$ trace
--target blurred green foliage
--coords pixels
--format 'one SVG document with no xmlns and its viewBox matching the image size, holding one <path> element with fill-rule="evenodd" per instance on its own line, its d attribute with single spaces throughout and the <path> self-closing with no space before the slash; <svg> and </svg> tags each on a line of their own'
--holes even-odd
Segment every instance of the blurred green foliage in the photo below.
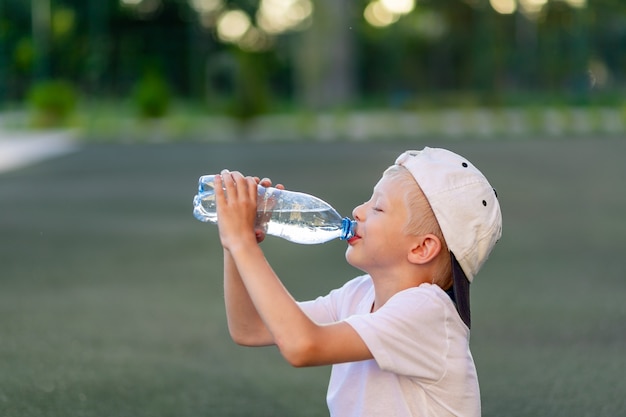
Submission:
<svg viewBox="0 0 626 417">
<path fill-rule="evenodd" d="M 28 94 L 28 101 L 33 113 L 33 123 L 35 127 L 40 127 L 44 128 L 57 127 L 67 125 L 76 108 L 78 97 L 76 89 L 71 83 L 61 80 L 53 80 L 38 83 L 34 85 Z"/>
<path fill-rule="evenodd" d="M 161 76 L 155 73 L 149 73 L 139 80 L 134 89 L 133 94 L 133 102 L 140 116 L 149 119 L 160 118 L 166 115 L 169 109 L 171 100 L 171 92 L 166 80 Z"/>
<path fill-rule="evenodd" d="M 219 15 L 198 11 L 199 0 L 101 0 L 93 3 L 80 0 L 44 0 L 36 3 L 19 0 L 4 0 L 0 5 L 0 105 L 22 101 L 33 84 L 44 79 L 72 79 L 77 89 L 93 98 L 124 99 L 135 94 L 134 86 L 146 67 L 158 68 L 175 98 L 200 101 L 244 120 L 262 113 L 275 111 L 286 103 L 306 107 L 306 91 L 316 90 L 327 95 L 331 104 L 336 89 L 328 82 L 330 72 L 345 71 L 355 87 L 345 104 L 398 108 L 456 104 L 504 106 L 525 96 L 534 105 L 536 96 L 551 96 L 566 104 L 581 105 L 614 101 L 626 87 L 626 3 L 618 0 L 581 1 L 547 0 L 535 13 L 522 12 L 521 1 L 513 14 L 499 14 L 488 0 L 420 0 L 413 10 L 388 27 L 375 27 L 366 22 L 362 13 L 370 1 L 335 0 L 346 4 L 340 24 L 346 27 L 334 42 L 311 40 L 307 33 L 320 33 L 318 25 L 328 24 L 328 5 L 315 1 L 311 29 L 272 35 L 261 52 L 222 42 L 216 30 Z M 261 1 L 229 0 L 221 10 L 242 9 L 254 24 Z M 35 24 L 33 5 L 49 7 L 49 22 Z M 156 93 L 157 87 L 146 87 Z"/>
</svg>

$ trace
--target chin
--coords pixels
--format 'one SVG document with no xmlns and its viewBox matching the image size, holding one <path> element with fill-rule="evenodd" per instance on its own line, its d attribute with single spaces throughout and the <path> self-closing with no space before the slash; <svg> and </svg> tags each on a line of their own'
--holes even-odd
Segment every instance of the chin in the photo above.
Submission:
<svg viewBox="0 0 626 417">
<path fill-rule="evenodd" d="M 348 247 L 345 253 L 345 258 L 348 264 L 358 269 L 361 269 L 359 264 L 358 259 L 357 260 L 354 253 L 351 249 L 351 247 Z"/>
</svg>

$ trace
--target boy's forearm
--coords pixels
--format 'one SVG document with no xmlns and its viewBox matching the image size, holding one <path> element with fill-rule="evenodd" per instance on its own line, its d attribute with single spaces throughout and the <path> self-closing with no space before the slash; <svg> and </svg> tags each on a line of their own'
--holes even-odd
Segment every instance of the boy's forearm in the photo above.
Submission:
<svg viewBox="0 0 626 417">
<path fill-rule="evenodd" d="M 228 326 L 230 334 L 235 342 L 242 345 L 255 346 L 269 345 L 273 343 L 272 335 L 269 332 L 258 313 L 243 283 L 236 265 L 228 250 L 224 249 L 224 288 L 225 304 Z"/>
<path fill-rule="evenodd" d="M 306 316 L 280 281 L 267 261 L 258 245 L 252 245 L 239 250 L 232 254 L 232 259 L 241 278 L 241 283 L 245 286 L 248 296 L 272 337 L 274 342 L 279 348 L 286 359 L 293 364 L 299 363 L 314 338 L 314 333 L 317 326 Z"/>
</svg>

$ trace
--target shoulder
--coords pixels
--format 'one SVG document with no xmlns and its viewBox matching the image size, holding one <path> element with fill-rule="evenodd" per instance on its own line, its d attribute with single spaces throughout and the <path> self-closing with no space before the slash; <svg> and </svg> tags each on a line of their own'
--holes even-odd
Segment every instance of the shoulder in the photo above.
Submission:
<svg viewBox="0 0 626 417">
<path fill-rule="evenodd" d="M 352 279 L 339 288 L 332 290 L 327 295 L 318 297 L 314 300 L 299 303 L 300 307 L 315 321 L 319 323 L 328 323 L 340 321 L 351 315 L 368 311 L 368 300 L 371 298 L 369 302 L 370 308 L 373 300 L 373 284 L 369 275 L 364 275 Z"/>
<path fill-rule="evenodd" d="M 439 287 L 428 283 L 399 292 L 392 297 L 383 306 L 374 313 L 349 317 L 347 321 L 359 334 L 369 348 L 381 369 L 409 376 L 417 376 L 433 382 L 442 378 L 448 368 L 447 364 L 450 355 L 455 356 L 462 350 L 466 349 L 469 332 L 460 319 L 452 302 L 444 291 Z"/>
<path fill-rule="evenodd" d="M 386 305 L 390 306 L 408 304 L 415 308 L 430 308 L 440 310 L 454 309 L 454 304 L 448 295 L 437 285 L 425 283 L 417 287 L 410 288 L 399 292 L 391 297 Z"/>
<path fill-rule="evenodd" d="M 469 332 L 469 330 L 460 317 L 453 302 L 447 293 L 437 285 L 425 283 L 419 286 L 402 291 L 394 295 L 381 309 L 386 307 L 393 310 L 400 310 L 405 314 L 419 316 L 421 319 L 417 322 L 422 323 L 426 321 L 437 322 L 443 321 L 448 328 L 452 329 L 456 329 L 464 333 Z"/>
<path fill-rule="evenodd" d="M 423 284 L 418 287 L 414 287 L 399 292 L 393 296 L 380 308 L 372 314 L 351 318 L 349 323 L 363 332 L 375 332 L 379 334 L 387 334 L 392 333 L 401 334 L 424 346 L 428 343 L 439 346 L 438 349 L 444 351 L 450 338 L 461 340 L 469 337 L 469 331 L 460 318 L 452 301 L 446 293 L 438 286 L 429 284 Z"/>
<path fill-rule="evenodd" d="M 329 297 L 332 301 L 338 314 L 339 321 L 354 314 L 363 314 L 369 312 L 374 299 L 374 288 L 370 275 L 364 275 L 355 278 L 345 283 L 342 287 L 332 291 Z"/>
<path fill-rule="evenodd" d="M 370 275 L 362 275 L 345 282 L 342 286 L 332 290 L 325 296 L 318 297 L 317 300 L 326 298 L 331 299 L 335 299 L 349 297 L 355 297 L 363 296 L 373 290 L 373 284 Z"/>
</svg>

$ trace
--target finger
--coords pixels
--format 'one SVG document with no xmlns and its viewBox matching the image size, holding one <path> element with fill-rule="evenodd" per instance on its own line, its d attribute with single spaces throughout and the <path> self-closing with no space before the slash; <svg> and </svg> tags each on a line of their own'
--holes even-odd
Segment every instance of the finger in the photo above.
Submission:
<svg viewBox="0 0 626 417">
<path fill-rule="evenodd" d="M 224 183 L 223 177 L 222 175 L 229 171 L 223 170 L 221 174 L 217 175 L 215 175 L 214 180 L 214 190 L 216 201 L 216 203 L 218 207 L 225 202 Z"/>
<path fill-rule="evenodd" d="M 237 172 L 232 172 L 225 170 L 221 173 L 223 189 L 225 190 L 225 194 L 229 200 L 234 201 L 237 197 L 236 191 L 237 191 L 236 187 L 236 183 L 235 183 L 237 175 L 242 175 Z"/>
<path fill-rule="evenodd" d="M 272 183 L 270 179 L 266 177 L 261 180 L 260 180 L 259 184 L 267 188 L 272 186 Z"/>
<path fill-rule="evenodd" d="M 272 180 L 266 177 L 259 181 L 259 183 L 260 185 L 267 188 L 272 186 Z M 285 188 L 283 184 L 278 184 L 273 188 L 284 190 Z"/>
<path fill-rule="evenodd" d="M 232 175 L 233 182 L 235 186 L 235 193 L 233 198 L 243 203 L 253 203 L 256 208 L 257 194 L 257 183 L 254 177 L 245 177 L 239 172 L 233 172 Z"/>
<path fill-rule="evenodd" d="M 247 188 L 248 198 L 256 202 L 257 200 L 257 195 L 258 191 L 257 190 L 258 178 L 256 177 L 247 177 Z"/>
</svg>

